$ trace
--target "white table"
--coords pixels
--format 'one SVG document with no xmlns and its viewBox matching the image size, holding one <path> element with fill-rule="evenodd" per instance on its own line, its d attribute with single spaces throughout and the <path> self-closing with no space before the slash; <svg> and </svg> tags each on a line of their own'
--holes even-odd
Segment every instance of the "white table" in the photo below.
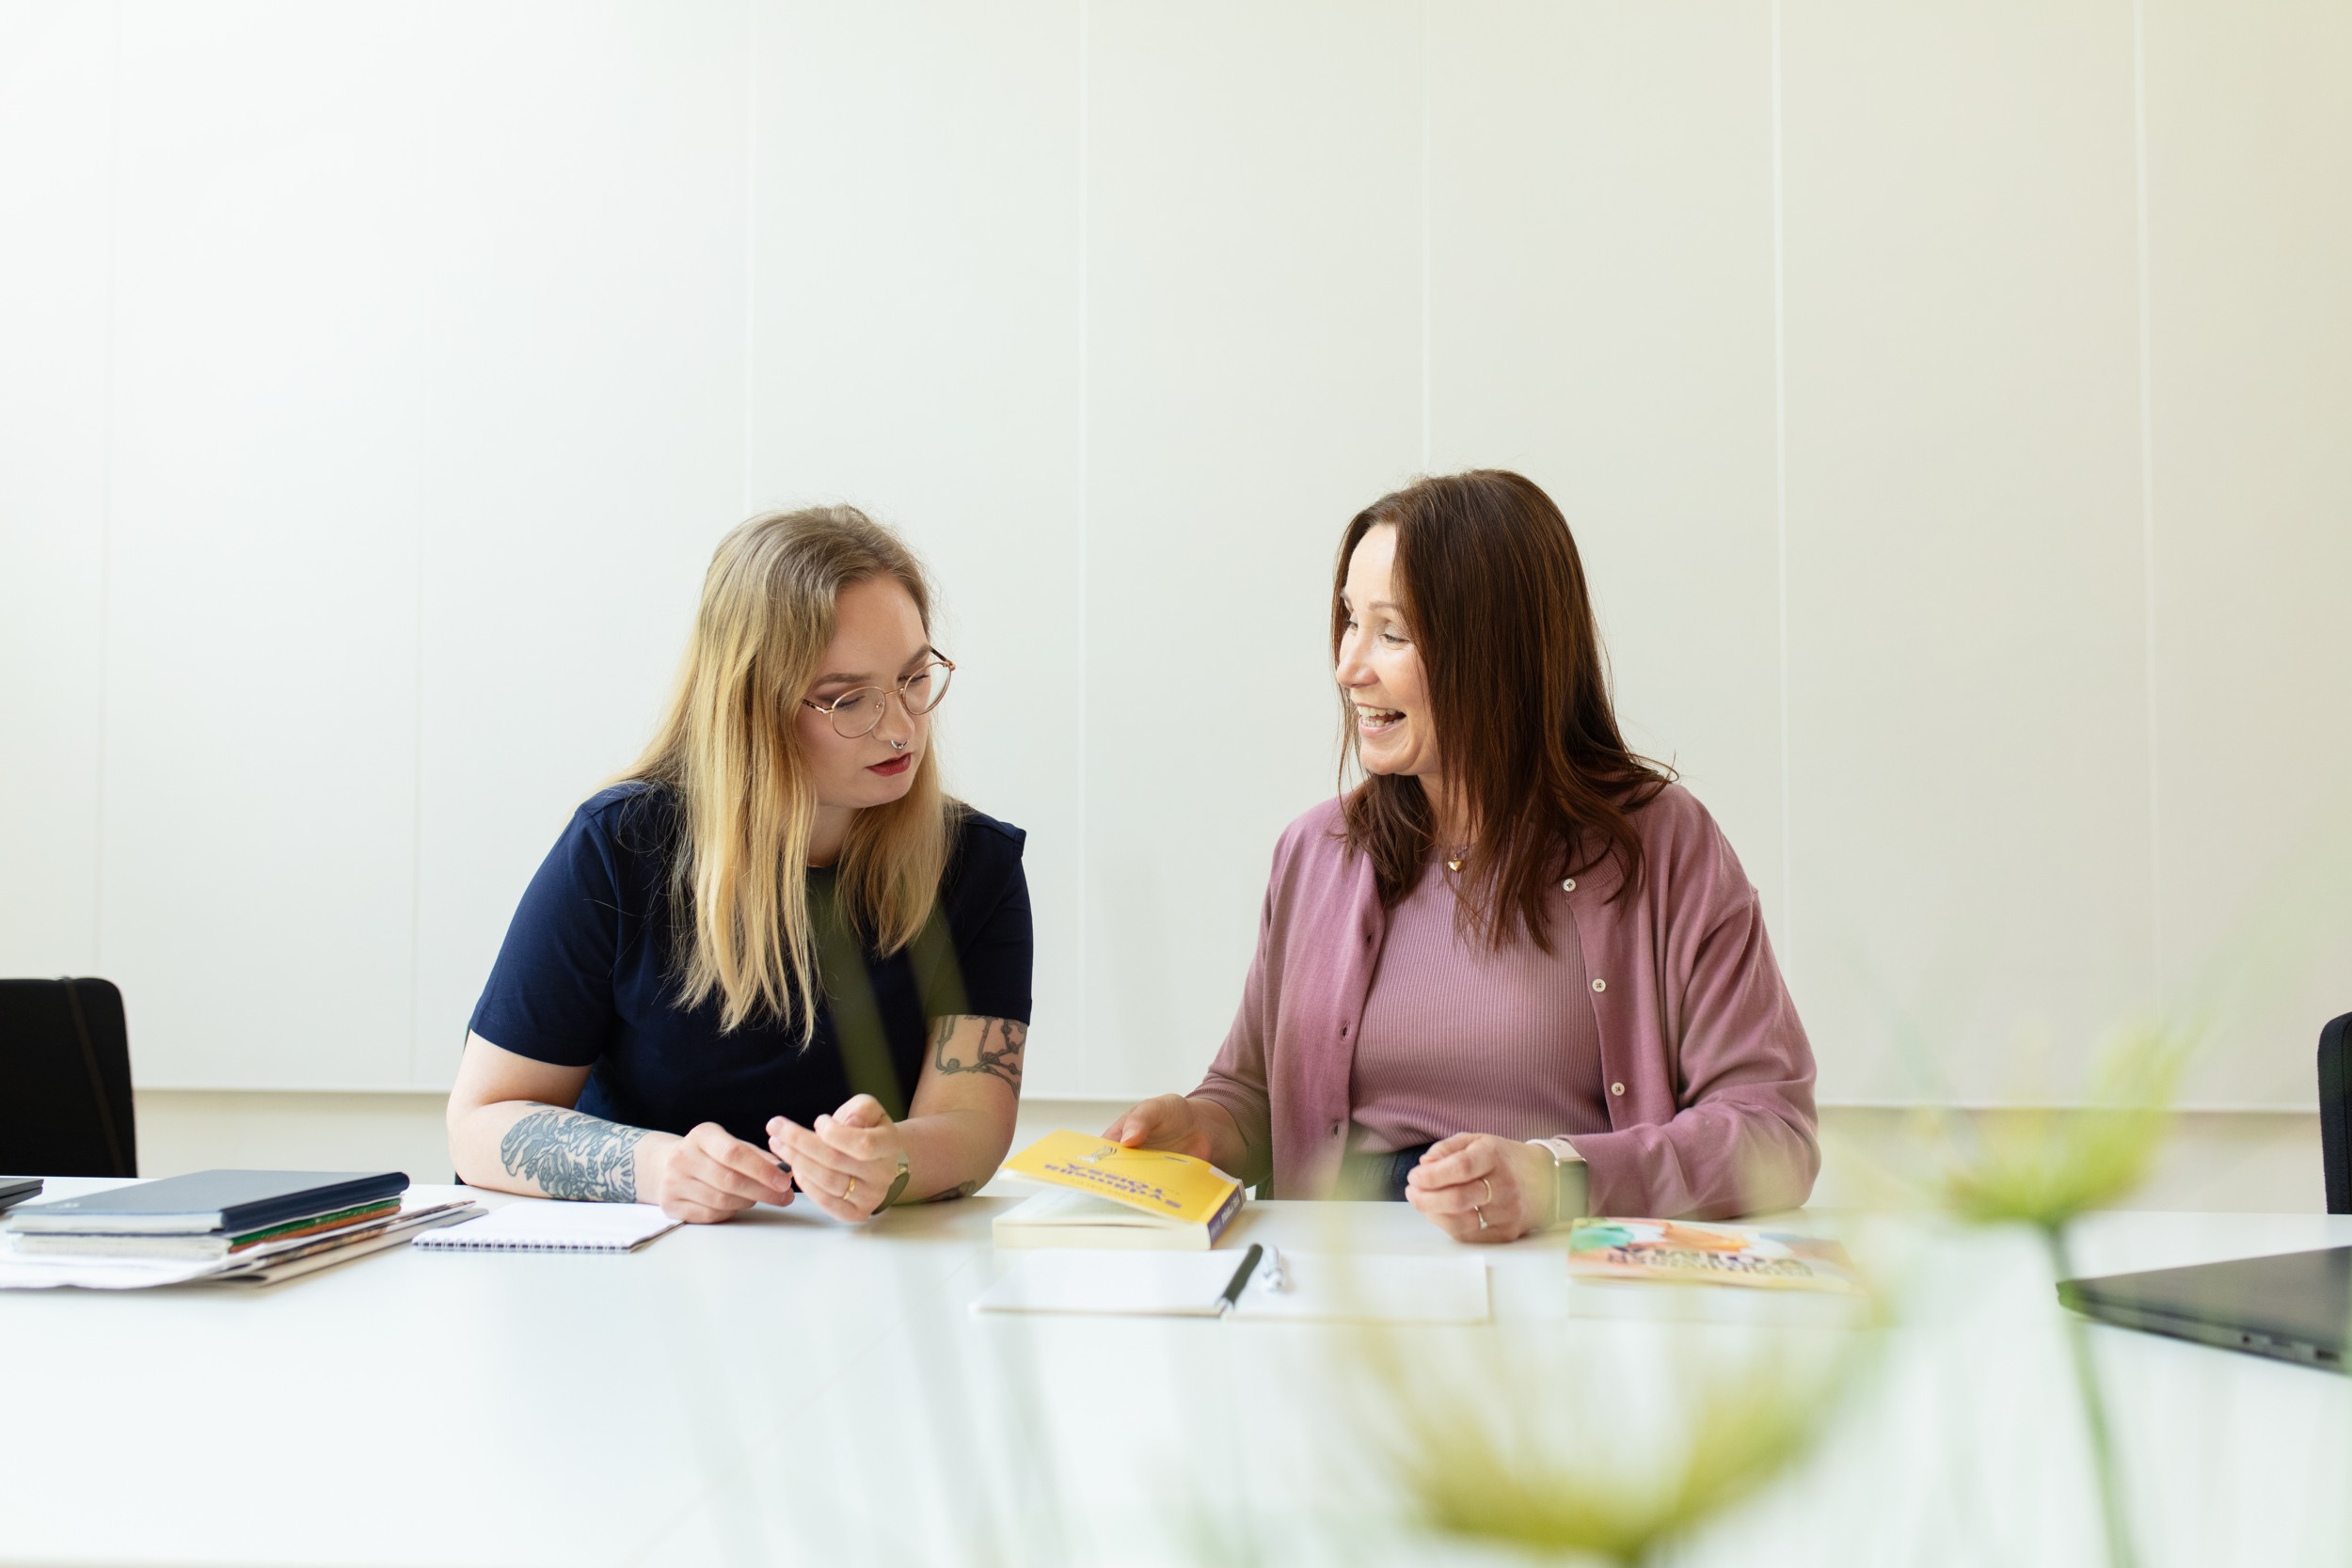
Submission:
<svg viewBox="0 0 2352 1568">
<path fill-rule="evenodd" d="M 191 1286 L 142 1292 L 0 1292 L 8 1371 L 0 1386 L 0 1563 L 564 1563 L 1504 1562 L 1503 1556 L 1415 1533 L 1375 1449 L 1398 1425 L 1366 1397 L 1359 1337 L 1330 1326 L 973 1315 L 967 1305 L 997 1269 L 987 1221 L 1006 1199 L 904 1210 L 853 1230 L 800 1207 L 675 1232 L 629 1257 L 386 1253 L 274 1288 Z M 1946 1237 L 1919 1225 L 1814 1214 L 1897 1285 L 1899 1325 L 1867 1333 L 1838 1326 L 1833 1303 L 1732 1291 L 1584 1285 L 1502 1291 L 1493 1325 L 1394 1331 L 1387 1343 L 1464 1398 L 1540 1414 L 1569 1453 L 1640 1469 L 1700 1376 L 1735 1376 L 1775 1350 L 1803 1360 L 1862 1346 L 1871 1357 L 1820 1446 L 1779 1484 L 1698 1536 L 1689 1561 L 2001 1564 L 2098 1561 L 2094 1497 L 2047 1266 L 2023 1237 Z M 2340 1563 L 2352 1555 L 2352 1379 L 2114 1329 L 2096 1329 L 2146 1563 Z M 2352 1219 L 2114 1213 L 2081 1227 L 2078 1264 L 2096 1273 L 2352 1242 Z M 1402 1205 L 1253 1205 L 1232 1238 L 1393 1252 L 1440 1252 L 1453 1246 Z M 1491 1251 L 1519 1271 L 1554 1237 Z"/>
</svg>

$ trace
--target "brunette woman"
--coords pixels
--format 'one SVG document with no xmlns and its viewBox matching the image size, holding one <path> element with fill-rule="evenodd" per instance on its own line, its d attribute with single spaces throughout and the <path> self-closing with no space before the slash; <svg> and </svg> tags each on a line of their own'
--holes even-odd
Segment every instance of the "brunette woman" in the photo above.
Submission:
<svg viewBox="0 0 2352 1568">
<path fill-rule="evenodd" d="M 1718 1217 L 1802 1204 L 1818 1168 L 1811 1050 L 1772 955 L 1759 902 L 1727 840 L 1694 797 L 1628 748 L 1617 726 L 1581 564 L 1564 516 L 1536 484 L 1512 472 L 1480 471 L 1421 481 L 1360 512 L 1346 528 L 1335 572 L 1330 635 L 1350 755 L 1367 775 L 1358 787 L 1297 818 L 1277 846 L 1256 955 L 1232 1029 L 1199 1088 L 1136 1105 L 1105 1136 L 1197 1154 L 1282 1196 L 1402 1196 L 1457 1239 L 1503 1242 L 1577 1213 Z"/>
<path fill-rule="evenodd" d="M 968 1194 L 993 1172 L 1013 1132 L 1029 1008 L 1033 931 L 1021 860 L 1023 833 L 944 796 L 930 725 L 956 667 L 930 642 L 929 589 L 916 560 L 895 535 L 850 508 L 759 516 L 730 533 L 713 556 L 679 686 L 657 735 L 624 780 L 580 805 L 525 894 L 476 1012 L 447 1117 L 460 1177 L 477 1186 L 564 1198 L 654 1202 L 682 1220 L 713 1221 L 803 1192 L 835 1218 L 862 1220 L 890 1203 Z"/>
</svg>

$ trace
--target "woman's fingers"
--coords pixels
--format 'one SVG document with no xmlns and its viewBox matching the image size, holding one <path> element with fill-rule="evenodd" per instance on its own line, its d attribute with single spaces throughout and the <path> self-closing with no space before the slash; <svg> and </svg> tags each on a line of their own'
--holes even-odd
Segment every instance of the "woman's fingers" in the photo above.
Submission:
<svg viewBox="0 0 2352 1568">
<path fill-rule="evenodd" d="M 1188 1142 L 1192 1133 L 1191 1108 L 1182 1096 L 1158 1096 L 1136 1104 L 1112 1124 L 1102 1136 L 1123 1146 L 1157 1148 L 1175 1148 Z"/>
<path fill-rule="evenodd" d="M 834 1115 L 832 1119 L 857 1127 L 887 1127 L 891 1118 L 872 1094 L 859 1093 L 844 1103 Z"/>
<path fill-rule="evenodd" d="M 1126 1147 L 1135 1147 L 1143 1143 L 1150 1137 L 1154 1119 L 1150 1111 L 1150 1101 L 1132 1108 L 1118 1118 L 1102 1135 L 1105 1140 L 1115 1142 Z"/>
<path fill-rule="evenodd" d="M 1453 1239 L 1459 1241 L 1473 1239 L 1477 1233 L 1476 1217 L 1466 1210 L 1458 1212 L 1433 1201 L 1436 1194 L 1408 1191 L 1407 1201 Z"/>
<path fill-rule="evenodd" d="M 766 1192 L 788 1192 L 789 1180 L 758 1147 L 735 1137 L 716 1123 L 703 1123 L 691 1132 L 686 1145 L 709 1160 L 714 1164 L 742 1176 Z"/>
<path fill-rule="evenodd" d="M 674 1166 L 683 1157 L 686 1174 L 698 1181 L 754 1202 L 787 1202 L 791 1184 L 788 1177 L 761 1150 L 730 1135 L 713 1122 L 695 1127 L 673 1159 Z"/>
<path fill-rule="evenodd" d="M 1486 1207 L 1486 1189 L 1482 1182 L 1474 1180 L 1469 1182 L 1440 1187 L 1436 1186 L 1407 1187 L 1407 1199 L 1423 1212 L 1432 1214 L 1468 1214 L 1481 1207 Z"/>
<path fill-rule="evenodd" d="M 1457 1134 L 1433 1146 L 1407 1175 L 1407 1187 L 1442 1188 L 1467 1183 L 1474 1185 L 1481 1178 L 1490 1177 L 1497 1165 L 1492 1139 L 1484 1134 Z"/>
<path fill-rule="evenodd" d="M 723 1191 L 697 1179 L 690 1172 L 674 1171 L 671 1180 L 665 1183 L 661 1207 L 670 1216 L 694 1223 L 707 1223 L 725 1218 L 752 1206 L 755 1200 Z"/>
<path fill-rule="evenodd" d="M 1406 1200 L 1456 1240 L 1477 1243 L 1516 1240 L 1534 1227 L 1516 1167 L 1504 1156 L 1506 1143 L 1488 1134 L 1457 1134 L 1433 1146 L 1407 1177 Z"/>
<path fill-rule="evenodd" d="M 833 1144 L 812 1129 L 803 1127 L 782 1117 L 770 1121 L 771 1148 L 792 1167 L 799 1186 L 809 1187 L 808 1176 L 830 1172 L 841 1180 L 856 1174 L 864 1161 Z"/>
<path fill-rule="evenodd" d="M 896 1130 L 885 1121 L 881 1125 L 868 1125 L 850 1122 L 844 1117 L 818 1117 L 812 1131 L 829 1146 L 854 1159 L 862 1161 L 886 1161 L 895 1148 Z"/>
<path fill-rule="evenodd" d="M 865 1218 L 885 1194 L 890 1180 L 895 1179 L 895 1162 L 863 1160 L 848 1153 L 813 1130 L 803 1128 L 786 1118 L 778 1117 L 771 1121 L 771 1147 L 793 1166 L 795 1182 L 829 1212 L 851 1218 Z M 836 1211 L 835 1201 L 846 1207 Z"/>
</svg>

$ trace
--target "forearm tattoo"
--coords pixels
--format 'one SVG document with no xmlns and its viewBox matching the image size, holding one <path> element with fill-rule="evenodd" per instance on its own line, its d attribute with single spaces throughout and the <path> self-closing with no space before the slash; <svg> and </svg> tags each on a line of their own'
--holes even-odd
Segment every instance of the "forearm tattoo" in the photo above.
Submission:
<svg viewBox="0 0 2352 1568">
<path fill-rule="evenodd" d="M 1019 1094 L 1027 1025 L 1014 1021 L 968 1015 L 955 1015 L 936 1019 L 932 1028 L 933 1066 L 943 1076 L 960 1073 L 986 1073 L 999 1079 Z M 954 1039 L 960 1026 L 968 1022 L 980 1025 L 974 1056 L 966 1060 L 964 1048 Z"/>
<path fill-rule="evenodd" d="M 619 1125 L 574 1111 L 551 1108 L 527 1113 L 507 1131 L 500 1146 L 501 1164 L 509 1175 L 533 1181 L 549 1197 L 600 1201 L 635 1201 L 637 1197 L 634 1165 L 635 1148 L 646 1135 L 644 1130 Z"/>
</svg>

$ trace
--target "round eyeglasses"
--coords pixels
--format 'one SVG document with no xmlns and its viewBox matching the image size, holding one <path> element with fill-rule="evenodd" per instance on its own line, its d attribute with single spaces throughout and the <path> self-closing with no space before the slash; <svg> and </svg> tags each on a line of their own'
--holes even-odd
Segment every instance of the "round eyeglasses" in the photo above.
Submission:
<svg viewBox="0 0 2352 1568">
<path fill-rule="evenodd" d="M 801 699 L 807 707 L 827 715 L 835 733 L 845 739 L 858 739 L 871 734 L 880 725 L 891 696 L 896 695 L 911 718 L 931 712 L 946 696 L 956 665 L 943 656 L 916 670 L 891 688 L 859 687 L 823 702 L 806 698 Z"/>
</svg>

